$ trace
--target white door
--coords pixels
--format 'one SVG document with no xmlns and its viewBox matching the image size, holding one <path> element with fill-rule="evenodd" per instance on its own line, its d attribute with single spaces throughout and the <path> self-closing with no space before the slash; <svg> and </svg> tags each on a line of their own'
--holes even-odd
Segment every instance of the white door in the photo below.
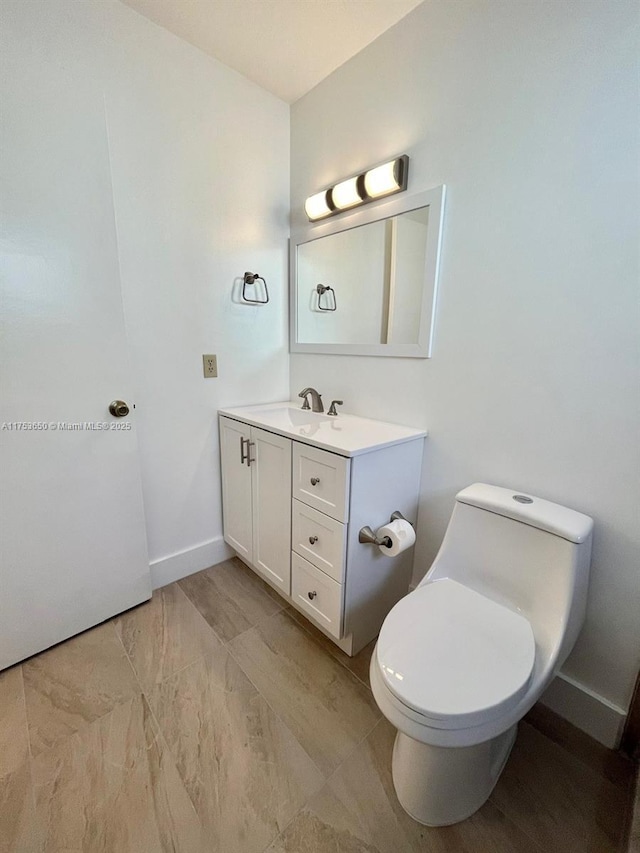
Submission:
<svg viewBox="0 0 640 853">
<path fill-rule="evenodd" d="M 132 390 L 128 368 L 103 96 L 91 53 L 66 38 L 65 26 L 45 4 L 2 4 L 0 185 L 2 224 L 0 247 L 0 307 L 3 325 L 0 347 L 0 669 L 56 643 L 150 597 L 150 586 Z M 120 397 L 133 409 L 128 417 L 115 418 L 108 412 L 110 402 Z"/>
<path fill-rule="evenodd" d="M 250 427 L 229 418 L 221 417 L 219 422 L 221 458 L 222 493 L 224 540 L 242 557 L 250 563 L 253 557 L 252 528 L 252 473 L 248 464 L 249 442 L 251 436 Z"/>
<path fill-rule="evenodd" d="M 291 440 L 257 428 L 251 427 L 251 457 L 256 461 L 251 463 L 252 479 L 253 539 L 253 564 L 270 582 L 288 595 L 290 594 L 291 560 Z"/>
</svg>

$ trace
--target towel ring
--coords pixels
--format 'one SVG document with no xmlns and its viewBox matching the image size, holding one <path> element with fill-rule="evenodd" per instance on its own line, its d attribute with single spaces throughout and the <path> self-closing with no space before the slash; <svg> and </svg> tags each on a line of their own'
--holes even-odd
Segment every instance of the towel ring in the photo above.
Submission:
<svg viewBox="0 0 640 853">
<path fill-rule="evenodd" d="M 326 286 L 319 283 L 316 288 L 316 291 L 318 295 L 318 310 L 331 312 L 337 310 L 337 304 L 335 290 L 330 286 Z M 323 295 L 330 294 L 327 298 L 328 304 L 324 306 L 321 304 Z"/>
<path fill-rule="evenodd" d="M 256 304 L 267 304 L 269 301 L 269 295 L 266 280 L 257 273 L 245 272 L 243 277 L 242 300 L 245 302 Z M 249 298 L 246 294 L 246 289 L 248 285 L 254 285 L 259 279 L 263 282 L 266 300 Z"/>
</svg>

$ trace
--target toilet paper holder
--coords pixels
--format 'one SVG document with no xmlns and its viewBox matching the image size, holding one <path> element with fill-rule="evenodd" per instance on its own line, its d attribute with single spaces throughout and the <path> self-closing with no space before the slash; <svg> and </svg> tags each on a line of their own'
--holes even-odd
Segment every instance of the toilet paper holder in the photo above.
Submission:
<svg viewBox="0 0 640 853">
<path fill-rule="evenodd" d="M 359 530 L 358 541 L 361 543 L 373 544 L 379 546 L 391 547 L 391 540 L 386 536 L 381 538 L 377 537 L 371 527 L 367 525 Z M 394 511 L 390 517 L 390 522 L 397 520 L 408 520 L 398 511 Z"/>
</svg>

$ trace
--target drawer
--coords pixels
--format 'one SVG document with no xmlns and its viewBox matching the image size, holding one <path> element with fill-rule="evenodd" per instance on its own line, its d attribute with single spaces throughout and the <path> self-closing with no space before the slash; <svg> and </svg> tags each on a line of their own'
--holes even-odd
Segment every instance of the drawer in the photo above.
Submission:
<svg viewBox="0 0 640 853">
<path fill-rule="evenodd" d="M 350 460 L 336 454 L 294 442 L 293 447 L 293 497 L 340 521 L 348 522 Z"/>
<path fill-rule="evenodd" d="M 346 548 L 346 536 L 347 526 L 317 510 L 295 499 L 292 506 L 292 549 L 336 581 L 341 582 L 344 575 L 344 568 Z"/>
<path fill-rule="evenodd" d="M 310 616 L 330 634 L 339 639 L 341 635 L 342 593 L 344 588 L 297 554 L 292 553 L 292 587 L 291 596 L 297 607 Z"/>
</svg>

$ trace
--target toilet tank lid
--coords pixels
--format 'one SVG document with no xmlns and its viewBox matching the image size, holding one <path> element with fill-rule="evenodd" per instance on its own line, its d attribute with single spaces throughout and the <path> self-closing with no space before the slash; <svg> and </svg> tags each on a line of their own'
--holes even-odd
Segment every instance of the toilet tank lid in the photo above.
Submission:
<svg viewBox="0 0 640 853">
<path fill-rule="evenodd" d="M 456 496 L 457 501 L 501 515 L 540 529 L 575 543 L 583 543 L 590 537 L 593 527 L 593 520 L 588 516 L 557 504 L 509 489 L 481 483 L 476 483 L 460 491 Z"/>
</svg>

